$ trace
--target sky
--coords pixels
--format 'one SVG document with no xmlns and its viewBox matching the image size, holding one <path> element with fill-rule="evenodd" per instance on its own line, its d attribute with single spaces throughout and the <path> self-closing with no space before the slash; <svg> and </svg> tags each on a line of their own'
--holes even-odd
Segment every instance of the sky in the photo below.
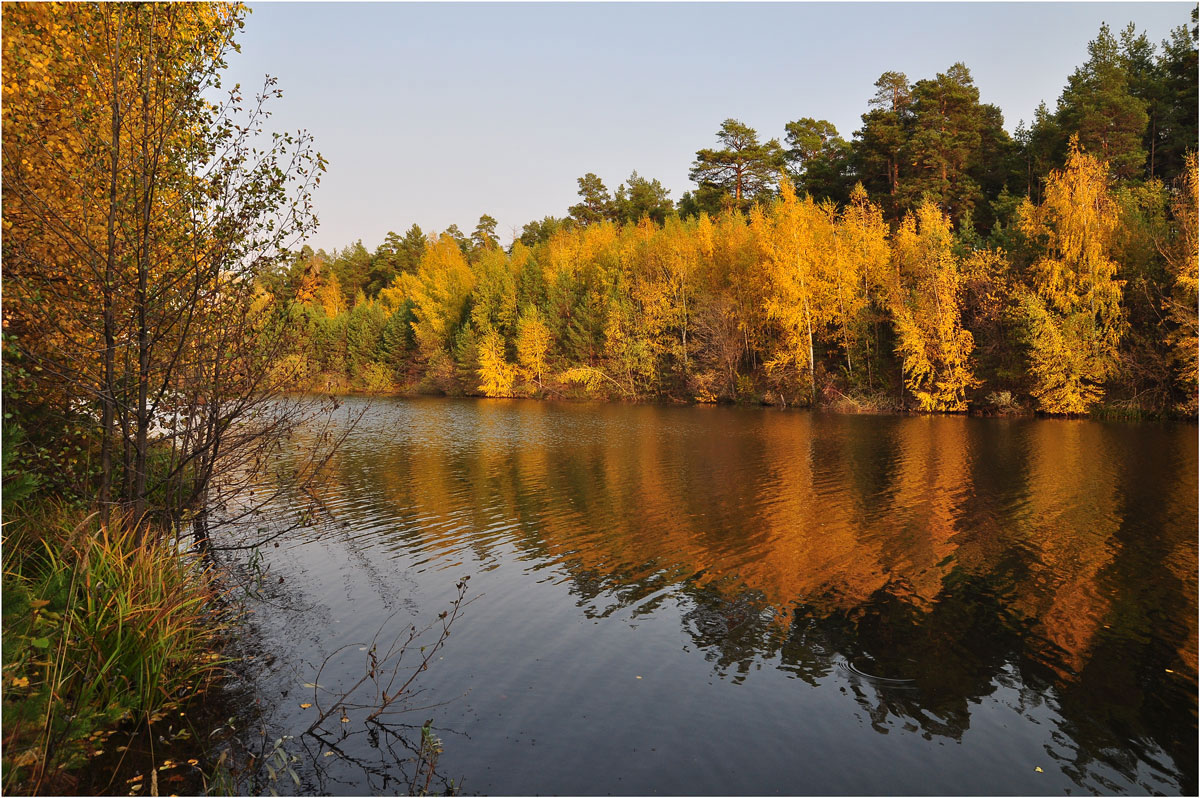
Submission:
<svg viewBox="0 0 1200 798">
<path fill-rule="evenodd" d="M 505 245 L 531 220 L 564 215 L 578 199 L 577 177 L 594 171 L 613 192 L 632 172 L 661 181 L 674 201 L 694 187 L 687 175 L 697 149 L 716 146 L 716 133 L 725 118 L 735 118 L 757 129 L 761 140 L 783 136 L 786 122 L 805 117 L 830 120 L 849 141 L 883 71 L 904 71 L 911 82 L 934 76 L 960 60 L 969 67 L 984 102 L 999 106 L 1010 133 L 1044 100 L 1052 111 L 1069 75 L 1087 59 L 1087 44 L 1107 21 L 1115 33 L 1131 21 L 1156 44 L 1189 19 L 1192 2 L 1082 3 L 279 3 L 254 3 L 224 80 L 250 90 L 272 74 L 285 95 L 271 104 L 273 130 L 307 130 L 330 165 L 314 198 L 321 225 L 309 242 L 314 248 L 339 249 L 360 240 L 372 251 L 390 230 L 403 234 L 414 222 L 429 234 L 456 224 L 468 236 L 483 213 L 493 216 Z"/>
</svg>

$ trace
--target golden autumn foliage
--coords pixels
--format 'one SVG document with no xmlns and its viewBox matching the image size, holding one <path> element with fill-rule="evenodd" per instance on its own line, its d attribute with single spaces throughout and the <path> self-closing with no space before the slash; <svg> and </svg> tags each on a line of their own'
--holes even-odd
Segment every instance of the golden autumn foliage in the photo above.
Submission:
<svg viewBox="0 0 1200 798">
<path fill-rule="evenodd" d="M 398 279 L 398 288 L 416 304 L 413 310 L 416 321 L 413 328 L 420 351 L 431 359 L 436 353 L 446 351 L 451 343 L 455 327 L 462 321 L 468 298 L 475 284 L 475 276 L 455 241 L 450 236 L 444 235 L 428 247 L 415 274 L 403 274 Z"/>
<path fill-rule="evenodd" d="M 551 332 L 542 320 L 535 307 L 521 314 L 517 324 L 516 348 L 518 364 L 524 371 L 527 378 L 531 378 L 540 383 L 547 366 L 547 358 L 552 343 Z"/>
<path fill-rule="evenodd" d="M 331 318 L 343 313 L 347 309 L 345 299 L 339 279 L 335 273 L 329 271 L 327 275 L 323 275 L 316 289 L 313 293 L 313 302 L 321 307 L 326 315 Z"/>
<path fill-rule="evenodd" d="M 213 472 L 237 448 L 218 444 L 233 420 L 272 392 L 272 361 L 282 356 L 279 326 L 269 323 L 283 305 L 264 296 L 257 281 L 279 261 L 286 244 L 315 226 L 309 195 L 325 165 L 306 134 L 274 135 L 260 130 L 267 102 L 278 95 L 270 78 L 250 105 L 237 87 L 223 88 L 219 79 L 247 9 L 236 3 L 130 4 L 33 3 L 6 5 L 3 16 L 3 113 L 5 396 L 28 434 L 52 438 L 69 425 L 94 449 L 94 474 L 77 457 L 45 472 L 75 474 L 74 490 L 92 494 L 104 522 L 113 508 L 140 517 L 153 493 L 177 508 L 203 496 Z M 150 446 L 166 429 L 176 445 L 162 486 L 151 483 Z"/>
<path fill-rule="evenodd" d="M 1043 203 L 1037 207 L 1026 201 L 1021 210 L 1021 228 L 1026 237 L 1044 243 L 1044 255 L 1031 266 L 1032 288 L 1019 294 L 1019 303 L 1027 321 L 1030 346 L 1030 370 L 1036 382 L 1032 390 L 1041 410 L 1051 413 L 1071 414 L 1084 413 L 1104 395 L 1104 382 L 1116 369 L 1118 345 L 1125 326 L 1121 304 L 1123 282 L 1117 278 L 1119 266 L 1110 256 L 1119 219 L 1117 206 L 1109 192 L 1108 166 L 1084 151 L 1073 141 L 1065 169 L 1052 172 L 1046 184 Z"/>
<path fill-rule="evenodd" d="M 959 412 L 967 409 L 966 393 L 979 384 L 971 370 L 970 359 L 974 346 L 973 336 L 962 326 L 960 262 L 953 251 L 949 218 L 932 202 L 924 202 L 915 214 L 908 214 L 893 241 L 893 271 L 890 277 L 890 300 L 897 336 L 896 350 L 902 357 L 906 386 L 918 401 L 922 410 L 938 412 Z"/>
<path fill-rule="evenodd" d="M 408 389 L 495 395 L 581 396 L 839 405 L 846 409 L 914 409 L 924 412 L 963 412 L 981 398 L 992 412 L 1020 412 L 1030 394 L 1049 412 L 1082 412 L 1093 404 L 1113 375 L 1123 322 L 1113 252 L 1137 259 L 1153 257 L 1165 205 L 1164 191 L 1124 192 L 1123 208 L 1144 218 L 1144 230 L 1113 239 L 1115 205 L 1103 190 L 1102 166 L 1075 150 L 1066 170 L 1052 175 L 1040 207 L 1028 202 L 986 238 L 965 222 L 957 231 L 940 207 L 926 202 L 890 229 L 882 208 L 858 185 L 842 205 L 802 195 L 785 179 L 775 200 L 741 211 L 620 223 L 600 218 L 585 225 L 547 220 L 538 238 L 514 241 L 509 251 L 448 236 L 428 240 L 423 256 L 373 297 L 364 296 L 308 335 L 316 372 L 346 371 L 331 383 L 362 388 L 361 363 L 375 361 Z M 349 344 L 360 304 L 379 317 L 373 353 Z M 1186 225 L 1178 225 L 1166 256 L 1187 267 Z M 1165 333 L 1186 334 L 1186 267 L 1177 302 L 1182 314 Z M 1166 266 L 1142 263 L 1143 284 Z M 1136 352 L 1121 350 L 1122 363 L 1137 360 Z M 1091 308 L 1098 337 L 1084 323 Z M 980 395 L 985 374 L 991 393 Z"/>
<path fill-rule="evenodd" d="M 1167 337 L 1172 347 L 1179 381 L 1189 394 L 1189 406 L 1194 411 L 1196 407 L 1198 384 L 1197 351 L 1200 344 L 1198 333 L 1200 275 L 1198 271 L 1200 256 L 1200 234 L 1198 230 L 1198 168 L 1196 152 L 1192 152 L 1186 159 L 1185 170 L 1179 181 L 1177 192 L 1171 204 L 1171 213 L 1176 230 L 1172 240 L 1163 250 L 1173 282 L 1168 308 L 1169 315 L 1176 326 Z"/>
<path fill-rule="evenodd" d="M 870 202 L 860 183 L 852 192 L 850 199 L 837 221 L 834 239 L 834 264 L 827 282 L 828 301 L 832 309 L 831 315 L 843 348 L 847 371 L 855 373 L 856 352 L 861 350 L 869 364 L 870 338 L 868 334 L 869 310 L 873 294 L 877 296 L 885 275 L 890 255 L 887 226 L 880 208 Z"/>
<path fill-rule="evenodd" d="M 766 364 L 768 371 L 787 367 L 805 376 L 811 401 L 815 388 L 814 365 L 814 329 L 821 321 L 816 312 L 825 308 L 818 306 L 818 287 L 824 259 L 833 246 L 832 226 L 827 214 L 808 197 L 799 200 L 790 182 L 785 180 L 781 186 L 781 196 L 769 215 L 757 207 L 751 212 L 750 223 L 769 271 L 772 291 L 766 303 L 767 314 L 781 326 L 783 344 Z"/>
<path fill-rule="evenodd" d="M 478 345 L 478 373 L 480 380 L 479 389 L 486 397 L 507 397 L 512 395 L 513 385 L 517 375 L 517 368 L 507 361 L 503 339 L 495 330 L 487 329 L 480 338 Z"/>
</svg>

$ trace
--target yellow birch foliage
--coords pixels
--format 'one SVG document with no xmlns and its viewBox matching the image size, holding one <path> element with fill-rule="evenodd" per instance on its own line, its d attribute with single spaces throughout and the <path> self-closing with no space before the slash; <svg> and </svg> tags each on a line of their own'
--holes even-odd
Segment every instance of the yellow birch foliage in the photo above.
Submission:
<svg viewBox="0 0 1200 798">
<path fill-rule="evenodd" d="M 340 282 L 337 276 L 331 269 L 322 274 L 319 284 L 313 294 L 313 302 L 322 307 L 327 317 L 332 319 L 344 312 L 347 308 Z"/>
<path fill-rule="evenodd" d="M 756 207 L 752 212 L 750 225 L 768 269 L 771 287 L 766 304 L 767 315 L 779 324 L 782 336 L 781 346 L 772 359 L 764 364 L 769 372 L 789 367 L 806 382 L 810 395 L 814 388 L 813 340 L 815 327 L 819 324 L 815 308 L 823 240 L 830 241 L 828 216 L 808 197 L 800 201 L 789 180 L 781 181 L 781 195 L 768 216 Z"/>
<path fill-rule="evenodd" d="M 825 253 L 819 277 L 820 298 L 818 304 L 824 311 L 817 314 L 828 318 L 833 327 L 832 338 L 842 348 L 848 374 L 855 371 L 855 353 L 860 347 L 860 340 L 865 340 L 866 315 L 869 299 L 868 286 L 876 283 L 888 259 L 887 228 L 878 209 L 871 206 L 860 186 L 841 214 L 833 203 L 826 203 L 820 208 L 827 218 L 821 226 L 831 234 L 831 240 L 815 242 Z"/>
<path fill-rule="evenodd" d="M 1121 305 L 1123 281 L 1117 279 L 1119 266 L 1111 257 L 1120 210 L 1108 190 L 1108 166 L 1082 150 L 1073 138 L 1065 169 L 1052 172 L 1047 181 L 1042 206 L 1035 207 L 1027 200 L 1021 209 L 1021 230 L 1031 240 L 1045 242 L 1045 254 L 1031 266 L 1032 291 L 1023 292 L 1018 301 L 1027 321 L 1034 394 L 1042 411 L 1061 414 L 1086 413 L 1104 394 L 1104 382 L 1116 369 L 1119 340 L 1125 327 Z"/>
<path fill-rule="evenodd" d="M 228 24 L 241 8 L 231 4 L 188 4 L 141 14 L 126 4 L 15 3 L 4 6 L 2 103 L 3 149 L 4 325 L 22 339 L 23 348 L 55 366 L 39 378 L 37 392 L 52 403 L 74 404 L 81 392 L 91 397 L 102 393 L 103 318 L 107 299 L 111 334 L 123 340 L 133 328 L 131 301 L 137 282 L 133 262 L 149 264 L 151 286 L 182 268 L 170 244 L 183 235 L 188 215 L 178 191 L 187 189 L 187 179 L 176 172 L 158 182 L 158 191 L 137 207 L 128 198 L 142 195 L 140 154 L 145 147 L 159 154 L 159 173 L 165 175 L 176 166 L 162 151 L 186 146 L 191 133 L 172 118 L 162 119 L 174 100 L 175 80 L 192 75 L 227 44 Z M 153 86 L 139 86 L 139 75 L 148 70 L 157 77 Z M 139 63 L 153 47 L 150 64 Z M 119 147 L 113 148 L 115 124 Z"/>
<path fill-rule="evenodd" d="M 1198 168 L 1196 152 L 1187 157 L 1184 174 L 1180 177 L 1177 192 L 1171 204 L 1171 212 L 1175 227 L 1174 234 L 1164 252 L 1174 283 L 1169 309 L 1170 316 L 1177 326 L 1167 337 L 1174 354 L 1179 383 L 1189 391 L 1189 407 L 1194 411 L 1197 405 L 1198 373 L 1197 365 L 1198 333 L 1198 282 L 1198 255 L 1200 248 L 1198 237 Z"/>
<path fill-rule="evenodd" d="M 475 276 L 454 239 L 444 234 L 428 247 L 415 274 L 402 274 L 396 280 L 401 294 L 410 298 L 414 302 L 413 313 L 416 320 L 413 326 L 414 335 L 421 353 L 427 358 L 433 358 L 437 353 L 448 351 L 454 332 L 463 319 L 466 303 L 474 287 Z"/>
<path fill-rule="evenodd" d="M 872 299 L 880 301 L 880 293 L 886 278 L 890 257 L 889 231 L 881 208 L 870 201 L 864 188 L 858 183 L 852 192 L 837 221 L 834 271 L 832 277 L 835 289 L 834 319 L 838 326 L 849 373 L 855 374 L 854 351 L 860 349 L 867 360 L 869 374 L 871 337 L 868 330 L 870 324 Z"/>
<path fill-rule="evenodd" d="M 961 412 L 967 409 L 966 392 L 980 384 L 972 372 L 970 358 L 975 345 L 971 333 L 962 327 L 960 262 L 953 252 L 950 220 L 936 204 L 927 201 L 913 214 L 907 215 L 895 236 L 892 248 L 893 269 L 889 302 L 895 322 L 897 340 L 896 351 L 901 357 L 906 386 L 919 403 L 921 410 L 929 412 Z"/>
<path fill-rule="evenodd" d="M 506 357 L 504 339 L 496 330 L 488 328 L 480 338 L 478 345 L 478 374 L 481 381 L 478 388 L 486 397 L 509 397 L 513 395 L 512 390 L 517 374 L 517 368 L 508 362 Z"/>
<path fill-rule="evenodd" d="M 546 369 L 546 358 L 552 342 L 551 332 L 542 319 L 536 308 L 530 308 L 520 315 L 517 324 L 516 346 L 518 363 L 525 373 L 526 377 L 536 379 L 540 385 L 543 373 Z"/>
</svg>

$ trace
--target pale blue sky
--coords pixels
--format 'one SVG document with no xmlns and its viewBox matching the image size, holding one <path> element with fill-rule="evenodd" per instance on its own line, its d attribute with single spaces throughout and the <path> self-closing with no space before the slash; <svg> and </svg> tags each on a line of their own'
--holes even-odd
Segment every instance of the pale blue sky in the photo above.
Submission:
<svg viewBox="0 0 1200 798">
<path fill-rule="evenodd" d="M 663 182 L 675 200 L 694 187 L 686 177 L 696 149 L 713 145 L 720 122 L 732 116 L 756 128 L 763 139 L 783 136 L 785 122 L 807 116 L 829 119 L 848 140 L 858 127 L 877 78 L 886 70 L 902 71 L 915 83 L 962 60 L 970 68 L 983 100 L 1000 106 L 1010 133 L 1044 99 L 1052 110 L 1069 74 L 1087 59 L 1086 46 L 1106 20 L 1115 32 L 1133 20 L 1156 44 L 1188 19 L 1192 3 L 660 3 L 481 3 L 255 3 L 226 79 L 257 87 L 266 72 L 278 78 L 285 97 L 274 103 L 273 128 L 310 130 L 330 166 L 315 199 L 322 226 L 309 243 L 332 250 L 361 239 L 372 250 L 390 229 L 402 233 L 415 221 L 429 234 L 455 223 L 468 235 L 483 212 L 495 217 L 504 244 L 529 220 L 562 215 L 576 200 L 576 178 L 595 171 L 612 191 L 634 170 Z"/>
</svg>

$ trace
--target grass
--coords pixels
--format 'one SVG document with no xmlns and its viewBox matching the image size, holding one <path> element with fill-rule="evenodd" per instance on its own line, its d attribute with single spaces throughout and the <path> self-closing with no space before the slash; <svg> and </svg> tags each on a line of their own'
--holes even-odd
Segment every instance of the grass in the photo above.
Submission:
<svg viewBox="0 0 1200 798">
<path fill-rule="evenodd" d="M 170 710 L 202 693 L 222 666 L 216 650 L 222 626 L 215 614 L 215 589 L 208 573 L 192 555 L 179 551 L 172 541 L 135 535 L 133 526 L 115 523 L 103 530 L 95 520 L 67 508 L 43 507 L 17 514 L 4 528 L 3 595 L 3 790 L 8 793 L 68 792 L 75 782 L 71 774 L 105 752 L 105 744 L 116 729 L 153 723 Z"/>
</svg>

